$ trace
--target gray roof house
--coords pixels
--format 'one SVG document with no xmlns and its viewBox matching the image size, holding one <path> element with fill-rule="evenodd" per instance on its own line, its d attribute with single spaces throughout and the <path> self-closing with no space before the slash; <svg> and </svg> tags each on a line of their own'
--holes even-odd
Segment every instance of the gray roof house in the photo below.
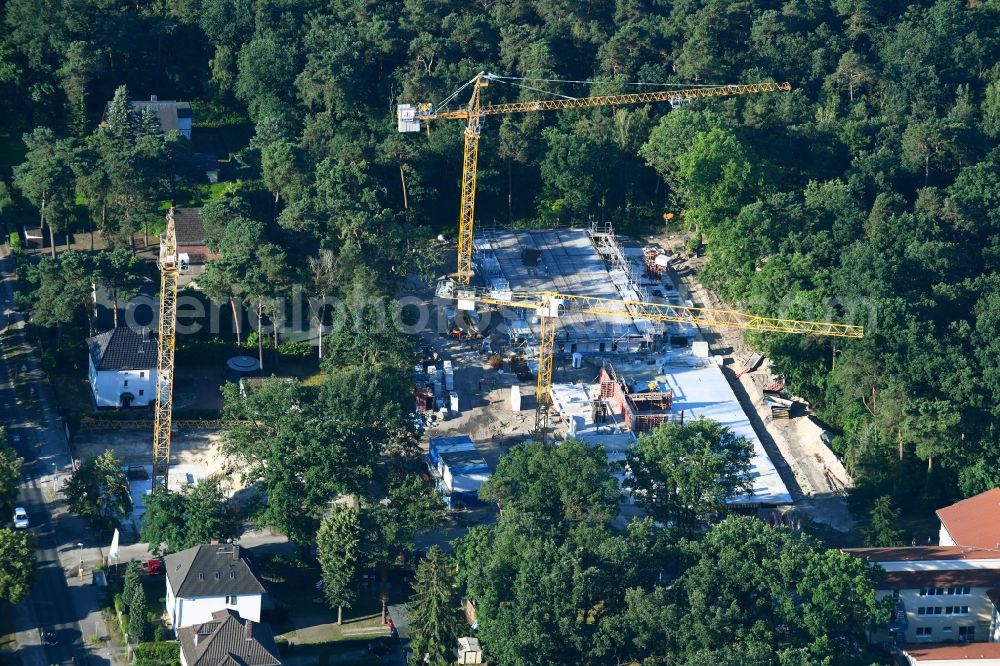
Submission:
<svg viewBox="0 0 1000 666">
<path fill-rule="evenodd" d="M 95 405 L 99 407 L 119 407 L 144 406 L 155 400 L 156 374 L 158 350 L 155 336 L 148 330 L 135 330 L 127 326 L 121 326 L 86 339 L 89 355 L 89 369 L 88 373 Z"/>
<path fill-rule="evenodd" d="M 209 621 L 177 630 L 181 651 L 180 666 L 281 666 L 280 656 L 270 626 L 239 617 L 235 611 L 226 609 L 213 613 Z"/>
<path fill-rule="evenodd" d="M 193 122 L 193 114 L 190 103 L 170 100 L 159 100 L 156 95 L 152 95 L 148 101 L 132 101 L 133 110 L 138 114 L 145 108 L 151 108 L 156 114 L 162 131 L 167 132 L 173 130 L 177 130 L 190 141 Z M 111 101 L 106 104 L 105 116 L 110 107 Z"/>
<path fill-rule="evenodd" d="M 221 255 L 213 252 L 208 248 L 206 240 L 206 232 L 200 208 L 186 207 L 171 208 L 167 215 L 173 215 L 178 255 L 180 259 L 180 274 L 178 283 L 180 287 L 191 286 L 197 289 L 197 284 L 191 284 L 204 272 L 207 261 L 220 259 Z"/>
<path fill-rule="evenodd" d="M 261 610 L 265 588 L 249 551 L 236 544 L 211 544 L 198 546 L 164 557 L 167 590 L 166 604 L 172 627 L 177 631 L 182 628 L 211 622 L 214 613 L 225 610 L 234 610 L 244 619 L 260 622 Z"/>
</svg>

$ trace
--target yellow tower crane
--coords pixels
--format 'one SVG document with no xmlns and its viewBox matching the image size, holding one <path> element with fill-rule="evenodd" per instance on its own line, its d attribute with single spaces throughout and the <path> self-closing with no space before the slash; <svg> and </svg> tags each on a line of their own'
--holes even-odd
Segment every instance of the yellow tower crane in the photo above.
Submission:
<svg viewBox="0 0 1000 666">
<path fill-rule="evenodd" d="M 397 110 L 398 128 L 399 132 L 419 132 L 422 122 L 457 119 L 466 121 L 464 145 L 458 244 L 457 282 L 462 285 L 470 284 L 472 272 L 475 200 L 479 141 L 483 116 L 489 116 L 578 108 L 630 105 L 657 102 L 669 102 L 675 107 L 695 99 L 722 97 L 792 90 L 789 83 L 763 83 L 697 87 L 662 91 L 572 98 L 548 99 L 484 105 L 481 101 L 481 91 L 488 86 L 490 81 L 502 81 L 505 77 L 481 72 L 438 105 L 426 103 L 414 105 L 400 104 Z M 447 104 L 470 85 L 473 89 L 467 106 L 449 109 Z"/>
<path fill-rule="evenodd" d="M 844 338 L 862 338 L 864 334 L 863 326 L 847 324 L 766 317 L 727 310 L 647 302 L 635 300 L 572 295 L 554 292 L 539 292 L 487 289 L 455 284 L 449 281 L 441 283 L 437 292 L 439 296 L 455 300 L 459 310 L 473 310 L 478 303 L 494 306 L 532 310 L 539 316 L 540 326 L 537 355 L 538 363 L 536 390 L 536 434 L 544 438 L 548 428 L 548 416 L 551 399 L 552 374 L 557 318 L 571 312 L 608 317 L 628 317 L 632 319 L 663 323 L 673 322 L 763 332 L 826 336 Z"/>
<path fill-rule="evenodd" d="M 161 240 L 159 262 L 161 277 L 156 395 L 153 446 L 153 473 L 152 488 L 166 487 L 169 468 L 171 435 L 176 317 L 176 302 L 179 270 L 173 208 L 167 216 L 166 230 Z"/>
</svg>

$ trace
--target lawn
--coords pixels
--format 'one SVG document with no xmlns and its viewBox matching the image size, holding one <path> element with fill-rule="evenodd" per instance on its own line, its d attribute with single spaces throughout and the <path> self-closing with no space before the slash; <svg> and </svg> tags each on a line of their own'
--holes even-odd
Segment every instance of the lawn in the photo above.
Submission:
<svg viewBox="0 0 1000 666">
<path fill-rule="evenodd" d="M 320 592 L 314 587 L 320 576 L 319 568 L 271 566 L 265 563 L 263 567 L 269 590 L 278 608 L 266 614 L 276 635 L 282 637 L 292 647 L 313 646 L 317 649 L 332 643 L 346 643 L 342 649 L 351 650 L 350 643 L 367 645 L 368 641 L 387 636 L 388 631 L 381 621 L 381 604 L 376 584 L 364 587 L 359 591 L 357 600 L 350 609 L 344 608 L 342 625 L 336 625 L 337 611 L 330 608 Z M 279 576 L 275 571 L 283 571 Z"/>
</svg>

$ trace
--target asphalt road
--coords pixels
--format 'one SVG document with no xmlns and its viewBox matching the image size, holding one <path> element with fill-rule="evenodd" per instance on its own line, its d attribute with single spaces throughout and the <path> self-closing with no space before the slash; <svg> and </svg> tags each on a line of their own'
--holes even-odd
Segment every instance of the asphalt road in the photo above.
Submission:
<svg viewBox="0 0 1000 666">
<path fill-rule="evenodd" d="M 96 597 L 91 585 L 75 580 L 70 586 L 76 543 L 86 540 L 86 531 L 77 519 L 66 513 L 55 492 L 56 482 L 68 472 L 72 464 L 64 426 L 50 408 L 48 389 L 33 356 L 19 356 L 15 362 L 8 362 L 9 356 L 19 351 L 23 341 L 20 335 L 9 336 L 0 354 L 0 424 L 6 426 L 18 452 L 25 460 L 19 502 L 28 512 L 31 530 L 37 541 L 38 575 L 29 598 L 15 607 L 12 617 L 22 663 L 27 666 L 68 663 L 74 657 L 82 663 L 92 664 L 107 663 L 107 659 L 91 654 L 85 645 L 81 622 L 91 616 L 97 608 Z M 8 258 L 0 262 L 0 330 L 20 328 L 22 316 L 16 313 L 10 280 L 12 265 Z M 20 372 L 23 366 L 30 375 L 33 393 L 30 401 L 18 405 L 11 378 L 14 372 Z M 43 645 L 41 629 L 51 629 L 56 635 L 55 645 Z"/>
</svg>

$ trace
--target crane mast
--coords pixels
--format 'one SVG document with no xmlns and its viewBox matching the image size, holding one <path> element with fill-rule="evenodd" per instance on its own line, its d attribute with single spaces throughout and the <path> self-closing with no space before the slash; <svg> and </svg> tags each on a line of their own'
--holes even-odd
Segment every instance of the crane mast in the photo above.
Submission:
<svg viewBox="0 0 1000 666">
<path fill-rule="evenodd" d="M 153 447 L 153 488 L 166 487 L 169 468 L 171 435 L 176 319 L 176 302 L 179 270 L 173 207 L 167 215 L 166 229 L 161 241 L 159 261 L 161 276 L 156 394 Z"/>
<path fill-rule="evenodd" d="M 449 109 L 446 104 L 400 104 L 397 110 L 398 128 L 399 132 L 419 132 L 422 122 L 457 119 L 466 121 L 464 144 L 458 243 L 457 282 L 463 286 L 471 283 L 478 151 L 483 116 L 503 115 L 577 108 L 590 108 L 660 102 L 669 102 L 675 107 L 695 99 L 735 96 L 768 92 L 791 91 L 790 83 L 762 83 L 716 86 L 708 86 L 653 92 L 646 92 L 573 98 L 538 100 L 482 105 L 481 92 L 492 81 L 504 78 L 481 71 L 447 99 L 450 100 L 470 85 L 472 92 L 468 105 L 455 109 Z"/>
</svg>

